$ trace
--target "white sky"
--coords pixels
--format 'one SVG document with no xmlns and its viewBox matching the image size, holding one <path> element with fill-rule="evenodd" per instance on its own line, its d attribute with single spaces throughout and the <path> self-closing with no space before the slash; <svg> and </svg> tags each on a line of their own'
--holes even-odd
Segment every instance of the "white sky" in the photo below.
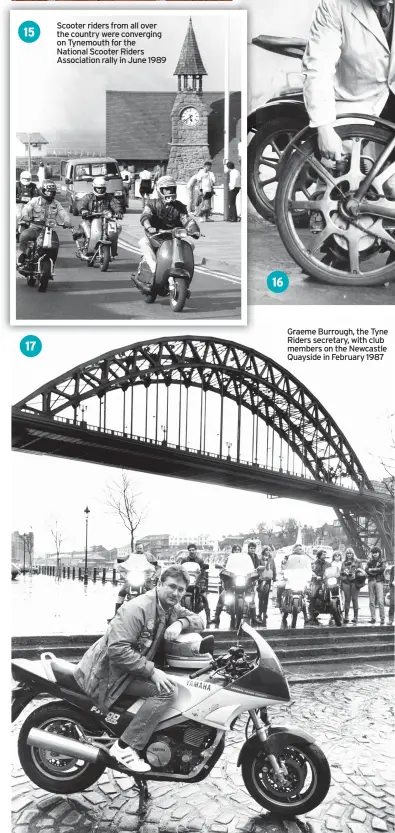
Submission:
<svg viewBox="0 0 395 833">
<path fill-rule="evenodd" d="M 250 313 L 248 328 L 221 328 L 217 335 L 251 346 L 279 362 L 304 383 L 328 410 L 344 432 L 371 478 L 378 479 L 383 474 L 380 458 L 390 454 L 389 415 L 395 411 L 393 391 L 389 383 L 394 359 L 394 333 L 390 323 L 391 310 L 362 308 L 325 308 L 279 309 L 256 307 Z M 53 550 L 48 524 L 49 517 L 57 517 L 65 537 L 65 549 L 81 549 L 84 544 L 84 508 L 88 503 L 90 510 L 90 544 L 102 544 L 107 547 L 120 546 L 127 542 L 128 535 L 117 519 L 109 514 L 104 502 L 104 485 L 120 476 L 117 470 L 90 464 L 14 452 L 11 456 L 13 489 L 12 528 L 24 532 L 34 527 L 37 552 Z M 210 533 L 216 536 L 248 530 L 261 520 L 270 523 L 291 515 L 303 523 L 319 525 L 334 518 L 332 510 L 302 502 L 282 499 L 271 500 L 262 495 L 168 478 L 136 473 L 131 475 L 137 491 L 142 492 L 142 504 L 149 504 L 148 514 L 139 531 L 142 535 L 164 532 L 175 535 L 188 534 L 192 538 L 200 533 Z M 16 402 L 56 376 L 108 350 L 117 349 L 138 341 L 171 334 L 159 328 L 134 327 L 114 329 L 48 328 L 34 331 L 43 340 L 43 351 L 37 359 L 26 359 L 18 350 L 24 331 L 9 331 L 9 351 L 12 355 L 12 401 Z M 286 356 L 286 332 L 288 327 L 321 327 L 330 328 L 379 326 L 391 330 L 390 351 L 381 362 L 358 363 L 344 362 L 317 363 L 288 362 Z M 210 327 L 199 327 L 196 335 L 210 334 Z"/>
<path fill-rule="evenodd" d="M 99 12 L 96 7 L 90 12 L 34 10 L 34 19 L 41 27 L 41 36 L 34 44 L 26 44 L 13 34 L 11 38 L 12 54 L 11 58 L 13 99 L 17 102 L 23 101 L 23 107 L 17 107 L 14 120 L 15 132 L 40 132 L 45 136 L 46 131 L 60 133 L 64 130 L 105 130 L 105 90 L 150 91 L 177 92 L 177 78 L 173 76 L 191 16 L 198 45 L 207 74 L 203 79 L 203 90 L 222 91 L 224 82 L 225 21 L 229 16 L 230 72 L 230 90 L 241 90 L 241 33 L 240 16 L 194 11 L 172 13 L 168 10 L 161 13 L 156 10 L 145 13 L 134 9 L 127 15 L 121 12 Z M 57 64 L 56 37 L 58 19 L 63 23 L 98 21 L 103 23 L 115 20 L 120 23 L 143 22 L 157 22 L 162 34 L 162 39 L 137 38 L 136 48 L 145 49 L 146 56 L 166 56 L 166 64 L 125 65 L 95 64 Z M 25 96 L 26 80 L 33 66 L 35 78 L 41 78 L 44 94 L 37 96 Z M 11 15 L 11 31 L 16 30 L 26 18 L 26 13 L 14 11 Z"/>
</svg>

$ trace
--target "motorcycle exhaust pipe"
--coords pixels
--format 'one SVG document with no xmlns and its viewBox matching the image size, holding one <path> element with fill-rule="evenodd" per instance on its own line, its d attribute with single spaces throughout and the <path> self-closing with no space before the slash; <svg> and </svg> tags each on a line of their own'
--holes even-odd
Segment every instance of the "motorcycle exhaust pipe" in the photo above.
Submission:
<svg viewBox="0 0 395 833">
<path fill-rule="evenodd" d="M 84 744 L 78 741 L 59 735 L 33 728 L 32 728 L 27 737 L 27 744 L 42 749 L 84 760 L 89 763 L 94 764 L 103 761 L 104 751 L 96 748 L 88 744 Z"/>
</svg>

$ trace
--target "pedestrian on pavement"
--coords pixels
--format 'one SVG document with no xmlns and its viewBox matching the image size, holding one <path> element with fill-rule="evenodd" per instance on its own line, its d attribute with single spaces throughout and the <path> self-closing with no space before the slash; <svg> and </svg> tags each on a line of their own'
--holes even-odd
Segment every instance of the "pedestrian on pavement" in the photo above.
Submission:
<svg viewBox="0 0 395 833">
<path fill-rule="evenodd" d="M 131 182 L 130 174 L 129 169 L 127 163 L 124 163 L 121 172 L 121 176 L 123 183 L 124 192 L 125 198 L 125 207 L 129 206 L 129 198 Z"/>
<path fill-rule="evenodd" d="M 210 218 L 212 207 L 212 199 L 214 195 L 215 177 L 211 170 L 212 166 L 211 162 L 207 161 L 204 165 L 198 172 L 196 176 L 196 181 L 199 187 L 201 201 L 199 207 L 199 215 L 203 221 L 208 221 Z"/>
<path fill-rule="evenodd" d="M 349 614 L 350 604 L 352 603 L 354 615 L 352 622 L 354 624 L 358 624 L 358 599 L 360 587 L 356 579 L 359 562 L 352 548 L 348 547 L 345 553 L 345 557 L 341 567 L 340 576 L 341 589 L 344 595 L 344 603 L 345 609 L 344 624 L 349 624 Z"/>
<path fill-rule="evenodd" d="M 38 177 L 39 188 L 41 189 L 43 183 L 46 179 L 46 175 L 44 162 L 40 162 L 37 173 Z"/>
<path fill-rule="evenodd" d="M 144 208 L 153 190 L 152 180 L 152 176 L 151 172 L 145 169 L 140 173 L 140 195 L 142 199 L 142 204 Z"/>
<path fill-rule="evenodd" d="M 380 620 L 380 624 L 385 624 L 384 597 L 384 581 L 385 561 L 380 546 L 373 546 L 370 551 L 370 555 L 366 567 L 366 571 L 368 578 L 369 602 L 371 618 L 370 623 L 375 625 L 376 619 L 376 607 L 379 607 Z"/>
<path fill-rule="evenodd" d="M 389 611 L 388 624 L 393 626 L 394 618 L 394 593 L 395 589 L 394 584 L 394 565 L 393 563 L 390 569 L 389 580 Z"/>
<path fill-rule="evenodd" d="M 258 618 L 262 621 L 263 627 L 267 627 L 267 614 L 268 604 L 272 582 L 276 581 L 276 567 L 269 547 L 264 547 L 258 560 L 257 569 L 259 577 L 257 590 L 258 590 L 259 607 L 258 608 L 259 613 Z"/>
<path fill-rule="evenodd" d="M 229 172 L 229 203 L 228 222 L 238 222 L 236 203 L 237 196 L 241 188 L 241 176 L 239 171 L 235 167 L 234 163 L 229 161 L 225 164 Z"/>
</svg>

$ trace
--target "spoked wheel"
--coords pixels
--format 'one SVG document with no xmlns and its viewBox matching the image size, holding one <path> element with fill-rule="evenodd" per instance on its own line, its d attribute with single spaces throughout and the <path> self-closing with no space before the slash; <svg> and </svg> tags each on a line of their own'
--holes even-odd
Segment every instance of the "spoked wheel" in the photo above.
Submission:
<svg viewBox="0 0 395 833">
<path fill-rule="evenodd" d="M 175 312 L 179 312 L 183 309 L 188 296 L 188 282 L 186 278 L 180 277 L 173 277 L 174 285 L 170 290 L 169 299 L 170 297 L 170 305 L 174 313 Z"/>
<path fill-rule="evenodd" d="M 34 728 L 49 732 L 83 742 L 85 738 L 103 734 L 103 730 L 97 729 L 89 717 L 63 702 L 57 701 L 43 706 L 35 710 L 27 719 L 23 725 L 18 740 L 18 752 L 21 766 L 31 781 L 45 791 L 57 794 L 69 794 L 83 791 L 94 784 L 104 772 L 105 767 L 102 763 L 93 764 L 73 757 L 28 745 L 27 738 L 30 730 Z"/>
<path fill-rule="evenodd" d="M 330 171 L 321 164 L 314 137 L 306 141 L 290 158 L 281 178 L 277 192 L 276 205 L 279 233 L 290 255 L 307 275 L 329 284 L 347 286 L 377 286 L 395 280 L 395 201 L 386 198 L 386 183 L 395 173 L 395 162 L 392 155 L 384 170 L 376 176 L 360 205 L 353 197 L 378 158 L 395 135 L 390 128 L 380 125 L 356 125 L 336 127 L 343 141 L 346 160 L 341 173 Z M 309 212 L 308 228 L 299 229 L 295 220 L 295 209 Z M 304 190 L 301 198 L 299 183 L 309 178 L 311 183 Z M 375 208 L 383 210 L 388 216 L 375 216 Z"/>
<path fill-rule="evenodd" d="M 331 777 L 328 761 L 320 748 L 313 743 L 306 747 L 299 748 L 295 745 L 284 748 L 277 759 L 282 771 L 282 778 L 276 775 L 266 752 L 259 753 L 242 764 L 242 776 L 247 790 L 257 803 L 274 813 L 278 814 L 285 818 L 290 818 L 310 811 L 321 803 L 325 797 L 329 789 Z"/>
<path fill-rule="evenodd" d="M 102 272 L 106 272 L 108 269 L 110 262 L 111 256 L 110 245 L 106 245 L 102 247 L 102 255 L 101 259 L 100 268 Z"/>
<path fill-rule="evenodd" d="M 264 219 L 274 222 L 275 214 L 275 198 L 278 182 L 278 169 L 279 163 L 288 144 L 301 129 L 307 124 L 307 120 L 293 115 L 287 115 L 269 121 L 255 133 L 248 147 L 248 178 L 247 183 L 248 195 L 254 207 Z"/>
<path fill-rule="evenodd" d="M 39 292 L 46 292 L 51 275 L 51 265 L 48 259 L 44 259 L 41 264 L 41 275 L 39 281 L 38 288 Z"/>
</svg>

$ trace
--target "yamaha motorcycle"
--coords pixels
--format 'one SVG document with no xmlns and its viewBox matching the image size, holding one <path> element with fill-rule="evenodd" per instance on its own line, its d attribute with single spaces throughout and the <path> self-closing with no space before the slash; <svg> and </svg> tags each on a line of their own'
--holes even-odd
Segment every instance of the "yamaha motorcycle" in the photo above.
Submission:
<svg viewBox="0 0 395 833">
<path fill-rule="evenodd" d="M 87 226 L 85 233 L 85 237 L 81 247 L 77 246 L 76 256 L 85 261 L 89 267 L 93 267 L 97 262 L 100 266 L 101 271 L 106 272 L 111 261 L 117 253 L 117 241 L 122 227 L 117 222 L 110 210 L 105 210 L 89 215 L 90 223 L 90 230 Z M 81 224 L 84 229 L 84 219 Z"/>
<path fill-rule="evenodd" d="M 150 239 L 160 243 L 157 253 L 155 275 L 153 276 L 144 262 L 144 257 L 140 262 L 137 274 L 131 277 L 135 285 L 144 296 L 144 300 L 148 304 L 154 303 L 157 297 L 168 297 L 172 311 L 177 312 L 182 311 L 191 294 L 190 287 L 194 273 L 194 257 L 193 253 L 194 245 L 188 239 L 188 231 L 182 227 L 171 230 L 162 230 L 155 234 L 150 235 Z M 148 279 L 144 281 L 141 276 L 143 264 L 147 267 Z"/>
<path fill-rule="evenodd" d="M 243 622 L 242 631 L 255 642 L 256 654 L 247 654 L 239 643 L 188 677 L 169 675 L 178 685 L 178 696 L 151 737 L 142 753 L 152 768 L 142 777 L 133 776 L 140 795 L 139 811 L 144 814 L 148 794 L 147 781 L 199 782 L 208 776 L 224 751 L 226 735 L 241 714 L 248 712 L 256 732 L 241 746 L 238 761 L 245 786 L 254 800 L 263 807 L 285 818 L 290 818 L 310 811 L 322 802 L 329 789 L 331 777 L 327 759 L 310 734 L 296 727 L 272 726 L 267 714 L 268 706 L 290 703 L 290 692 L 284 671 L 269 644 L 252 628 Z M 141 706 L 141 699 L 122 695 L 105 715 L 80 689 L 74 678 L 75 665 L 58 659 L 47 652 L 39 660 L 15 659 L 11 666 L 17 684 L 13 692 L 12 721 L 16 720 L 27 705 L 40 693 L 54 699 L 32 711 L 23 724 L 18 738 L 18 753 L 23 770 L 34 784 L 53 794 L 70 794 L 88 789 L 100 778 L 106 768 L 131 773 L 110 754 L 110 747 L 122 734 Z M 214 643 L 213 636 L 201 641 L 202 650 L 207 651 L 207 640 L 211 640 L 211 654 Z"/>
<path fill-rule="evenodd" d="M 33 288 L 37 284 L 39 292 L 46 292 L 48 285 L 48 281 L 53 280 L 54 270 L 54 262 L 53 257 L 54 243 L 58 244 L 59 242 L 57 234 L 55 230 L 56 222 L 47 219 L 36 240 L 28 243 L 25 259 L 22 265 L 17 264 L 17 269 L 19 273 L 27 278 L 27 285 Z M 21 224 L 25 228 L 26 224 Z"/>
</svg>

